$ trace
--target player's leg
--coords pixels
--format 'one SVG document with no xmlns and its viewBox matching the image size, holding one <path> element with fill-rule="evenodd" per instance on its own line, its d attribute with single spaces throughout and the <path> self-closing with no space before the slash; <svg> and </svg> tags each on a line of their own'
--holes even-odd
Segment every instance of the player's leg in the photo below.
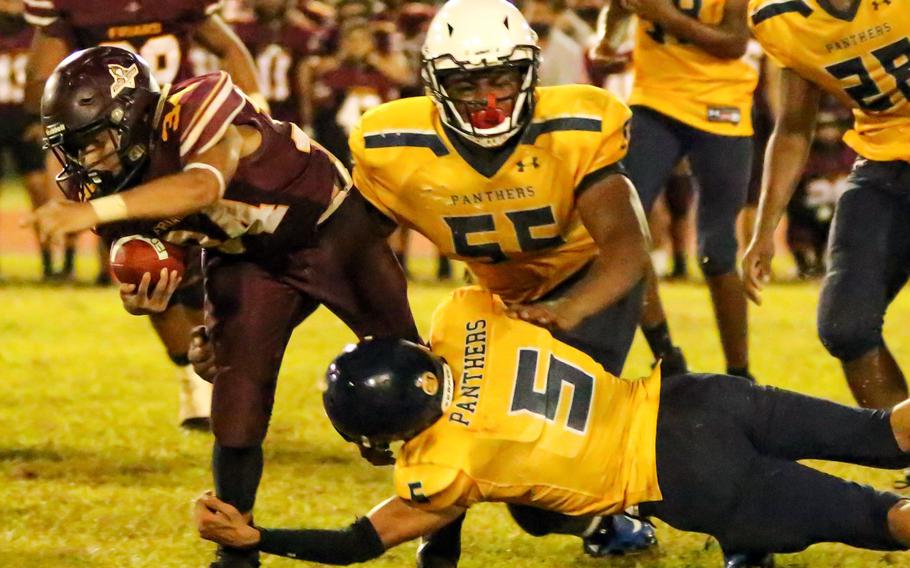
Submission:
<svg viewBox="0 0 910 568">
<path fill-rule="evenodd" d="M 693 130 L 693 146 L 689 155 L 691 167 L 698 183 L 700 193 L 697 216 L 698 252 L 699 261 L 710 291 L 728 373 L 749 378 L 747 303 L 742 282 L 736 271 L 736 256 L 738 248 L 736 236 L 736 219 L 745 202 L 751 169 L 752 142 L 750 137 L 737 137 L 721 136 Z"/>
<path fill-rule="evenodd" d="M 863 406 L 881 408 L 891 406 L 908 397 L 907 384 L 903 374 L 885 344 L 882 334 L 884 314 L 894 296 L 907 279 L 907 270 L 910 266 L 910 225 L 906 222 L 910 207 L 901 191 L 910 188 L 910 166 L 888 163 L 862 161 L 850 176 L 849 188 L 839 200 L 829 240 L 830 265 L 823 283 L 818 309 L 818 326 L 820 338 L 827 350 L 841 361 L 849 385 L 858 403 Z"/>
<path fill-rule="evenodd" d="M 39 144 L 22 140 L 20 148 L 18 143 L 9 145 L 12 157 L 16 162 L 17 169 L 22 173 L 25 187 L 29 197 L 31 206 L 34 210 L 52 199 L 61 197 L 59 192 L 52 180 L 45 174 L 45 155 Z M 52 249 L 49 243 L 43 243 L 39 242 L 42 271 L 42 279 L 48 280 L 54 277 L 52 254 Z M 67 251 L 74 239 L 70 236 L 67 240 Z"/>
<path fill-rule="evenodd" d="M 853 409 L 764 387 L 733 377 L 685 375 L 664 380 L 657 429 L 657 466 L 664 500 L 641 505 L 643 510 L 680 529 L 706 533 L 717 537 L 725 550 L 761 556 L 766 552 L 796 552 L 815 542 L 830 541 L 877 549 L 897 549 L 888 517 L 904 520 L 902 505 L 895 509 L 900 497 L 829 476 L 788 459 L 770 455 L 756 442 L 756 430 L 773 426 L 782 432 L 799 421 L 826 414 L 830 427 L 837 418 L 855 426 L 849 437 L 855 445 L 864 432 L 877 450 L 854 448 L 849 451 L 881 454 L 865 461 L 898 465 L 898 456 L 905 464 L 910 457 L 898 450 L 893 435 L 887 448 L 888 428 L 868 427 L 874 411 Z M 789 396 L 800 397 L 799 407 L 767 408 L 761 399 Z M 807 438 L 806 434 L 797 432 L 792 439 Z M 796 410 L 803 412 L 798 415 L 783 415 Z"/>
<path fill-rule="evenodd" d="M 678 123 L 646 107 L 634 106 L 629 151 L 623 162 L 641 200 L 646 213 L 650 210 L 666 183 L 674 167 L 683 153 Z M 655 357 L 664 360 L 665 370 L 672 372 L 683 372 L 686 367 L 681 352 L 673 344 L 669 331 L 665 314 L 657 290 L 657 280 L 653 267 L 649 265 L 646 277 L 647 286 L 640 324 L 644 335 Z"/>
<path fill-rule="evenodd" d="M 263 467 L 262 445 L 271 415 L 278 373 L 285 348 L 295 325 L 318 307 L 318 303 L 276 279 L 272 273 L 259 265 L 225 255 L 211 255 L 206 261 L 206 324 L 214 352 L 217 369 L 214 380 L 212 403 L 212 428 L 215 438 L 212 465 L 217 496 L 245 514 L 251 515 Z M 219 548 L 213 567 L 258 566 L 257 554 Z"/>
<path fill-rule="evenodd" d="M 672 279 L 686 279 L 688 275 L 687 258 L 687 249 L 689 241 L 689 211 L 693 201 L 695 190 L 695 183 L 687 160 L 683 159 L 678 163 L 667 183 L 666 194 L 667 205 L 670 216 L 670 232 L 673 254 L 673 267 L 668 277 Z"/>
</svg>

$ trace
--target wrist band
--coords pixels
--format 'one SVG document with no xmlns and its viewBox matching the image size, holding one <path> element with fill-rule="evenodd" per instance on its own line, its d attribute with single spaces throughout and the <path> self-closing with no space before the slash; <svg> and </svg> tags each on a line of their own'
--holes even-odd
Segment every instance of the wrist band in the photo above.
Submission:
<svg viewBox="0 0 910 568">
<path fill-rule="evenodd" d="M 223 196 L 226 190 L 226 185 L 224 177 L 221 171 L 209 164 L 201 162 L 191 162 L 184 167 L 182 171 L 187 171 L 193 169 L 200 169 L 205 170 L 213 174 L 218 182 L 219 186 L 219 197 Z"/>
<path fill-rule="evenodd" d="M 117 193 L 112 195 L 89 200 L 88 202 L 93 209 L 98 219 L 98 223 L 102 224 L 125 219 L 128 217 L 127 206 L 122 196 Z"/>
</svg>

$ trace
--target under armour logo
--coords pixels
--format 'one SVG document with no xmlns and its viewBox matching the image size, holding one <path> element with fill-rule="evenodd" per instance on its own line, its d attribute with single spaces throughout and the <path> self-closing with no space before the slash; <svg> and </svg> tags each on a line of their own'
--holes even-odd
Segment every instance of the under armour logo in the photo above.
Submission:
<svg viewBox="0 0 910 568">
<path fill-rule="evenodd" d="M 110 89 L 111 96 L 115 97 L 126 88 L 135 89 L 135 79 L 139 72 L 135 63 L 128 68 L 119 65 L 113 64 L 108 65 L 109 71 L 113 79 Z"/>
<path fill-rule="evenodd" d="M 518 161 L 516 165 L 518 169 L 519 173 L 524 172 L 526 167 L 532 167 L 536 169 L 540 167 L 540 165 L 536 156 L 531 158 L 531 163 L 526 165 L 522 160 Z"/>
<path fill-rule="evenodd" d="M 872 4 L 873 8 L 877 11 L 879 8 L 880 4 L 887 5 L 885 6 L 890 6 L 891 4 L 891 0 L 883 0 L 880 2 L 877 0 L 873 0 Z"/>
</svg>

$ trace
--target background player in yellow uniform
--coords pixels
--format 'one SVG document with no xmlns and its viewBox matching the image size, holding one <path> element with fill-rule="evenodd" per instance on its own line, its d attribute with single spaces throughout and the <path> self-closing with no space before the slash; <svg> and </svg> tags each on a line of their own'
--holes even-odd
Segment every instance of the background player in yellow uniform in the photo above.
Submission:
<svg viewBox="0 0 910 568">
<path fill-rule="evenodd" d="M 758 71 L 744 59 L 748 40 L 745 0 L 628 0 L 613 2 L 605 37 L 610 38 L 616 28 L 623 28 L 630 9 L 640 17 L 633 57 L 635 80 L 629 103 L 633 111 L 631 143 L 625 165 L 647 212 L 666 186 L 676 162 L 687 155 L 699 192 L 697 223 L 698 257 L 711 294 L 728 373 L 749 378 L 747 304 L 740 279 L 736 273 L 736 218 L 746 199 L 752 158 L 752 98 L 758 79 Z M 666 320 L 657 295 L 656 280 L 651 279 L 641 328 L 652 347 L 667 342 Z"/>
<path fill-rule="evenodd" d="M 823 345 L 841 361 L 849 385 L 860 406 L 886 408 L 907 397 L 907 382 L 881 336 L 884 315 L 888 305 L 907 280 L 910 269 L 910 128 L 910 16 L 906 3 L 882 0 L 796 0 L 784 2 L 750 1 L 750 22 L 755 36 L 770 57 L 783 67 L 779 97 L 781 108 L 766 156 L 766 172 L 755 233 L 743 262 L 743 274 L 750 297 L 759 303 L 762 284 L 770 273 L 770 264 L 774 251 L 772 234 L 798 183 L 810 149 L 821 92 L 826 91 L 854 109 L 855 125 L 843 138 L 859 155 L 844 194 L 839 198 L 828 246 L 830 261 L 822 288 L 818 311 L 818 329 Z"/>
<path fill-rule="evenodd" d="M 443 6 L 429 27 L 422 54 L 422 76 L 430 96 L 410 98 L 388 103 L 365 113 L 350 137 L 355 186 L 391 223 L 409 227 L 428 237 L 444 255 L 465 261 L 480 284 L 502 296 L 519 317 L 552 328 L 559 338 L 585 351 L 611 371 L 620 373 L 633 338 L 640 311 L 643 272 L 648 260 L 639 202 L 620 162 L 627 151 L 629 108 L 604 90 L 580 85 L 537 88 L 539 53 L 536 36 L 519 11 L 505 0 L 454 0 Z M 609 543 L 589 547 L 592 554 L 604 554 L 607 550 L 640 548 L 653 542 L 650 525 L 641 532 L 630 522 L 617 530 L 634 538 L 627 544 L 611 535 Z M 427 558 L 439 555 L 449 559 L 441 565 L 451 566 L 457 558 L 457 545 L 437 537 L 421 550 L 421 566 L 429 567 Z M 513 509 L 513 515 L 525 527 L 537 524 L 530 510 Z"/>
<path fill-rule="evenodd" d="M 234 546 L 246 546 L 303 560 L 339 565 L 370 560 L 395 545 L 433 531 L 478 501 L 531 504 L 571 515 L 571 521 L 550 531 L 581 534 L 595 515 L 612 513 L 634 503 L 677 528 L 712 534 L 725 549 L 796 552 L 816 542 L 833 541 L 879 550 L 905 550 L 910 544 L 910 504 L 900 496 L 842 480 L 797 463 L 798 459 L 819 457 L 895 469 L 910 462 L 910 402 L 901 403 L 891 412 L 854 408 L 754 384 L 741 378 L 686 374 L 661 379 L 658 373 L 638 381 L 624 381 L 604 371 L 592 358 L 556 339 L 546 330 L 512 318 L 499 298 L 477 287 L 457 290 L 434 314 L 431 335 L 432 351 L 398 339 L 373 340 L 349 347 L 329 366 L 324 404 L 333 425 L 346 439 L 383 443 L 404 438 L 393 475 L 396 495 L 344 530 L 280 530 L 251 528 L 234 508 L 208 495 L 197 501 L 197 523 L 203 537 Z"/>
</svg>

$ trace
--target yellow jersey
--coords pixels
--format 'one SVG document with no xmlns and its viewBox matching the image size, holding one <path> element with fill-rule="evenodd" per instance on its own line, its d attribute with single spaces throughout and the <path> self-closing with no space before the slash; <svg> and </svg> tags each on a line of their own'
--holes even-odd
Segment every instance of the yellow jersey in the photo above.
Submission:
<svg viewBox="0 0 910 568">
<path fill-rule="evenodd" d="M 572 515 L 611 514 L 639 502 L 660 500 L 655 453 L 660 384 L 659 372 L 645 379 L 630 381 L 612 376 L 587 355 L 553 338 L 547 330 L 507 316 L 501 299 L 477 286 L 456 290 L 434 313 L 430 336 L 432 351 L 448 362 L 455 381 L 454 400 L 435 424 L 404 444 L 399 453 L 393 474 L 397 495 L 420 507 L 435 511 L 453 505 L 468 506 L 481 501 L 496 501 L 531 505 Z"/>
<path fill-rule="evenodd" d="M 367 112 L 349 137 L 354 165 L 354 183 L 364 197 L 389 218 L 426 236 L 447 256 L 465 261 L 479 283 L 510 301 L 529 301 L 539 298 L 592 261 L 598 250 L 574 207 L 577 194 L 618 167 L 628 148 L 627 123 L 631 115 L 628 107 L 608 92 L 591 86 L 573 85 L 537 88 L 533 117 L 513 151 L 470 153 L 451 141 L 455 135 L 444 129 L 434 102 L 423 96 L 389 102 Z"/>
<path fill-rule="evenodd" d="M 910 160 L 910 7 L 905 0 L 860 0 L 854 14 L 839 13 L 824 0 L 750 0 L 750 27 L 766 53 L 781 66 L 789 69 L 837 97 L 843 104 L 854 109 L 854 128 L 845 135 L 844 141 L 861 156 L 875 161 Z"/>
<path fill-rule="evenodd" d="M 751 114 L 753 94 L 758 83 L 758 69 L 746 56 L 736 60 L 718 58 L 691 43 L 672 37 L 657 24 L 646 20 L 640 20 L 636 34 L 636 44 L 632 56 L 635 75 L 633 89 L 628 104 L 646 106 L 692 127 L 715 134 L 731 136 L 751 136 L 753 132 Z M 681 11 L 705 24 L 718 26 L 723 20 L 726 0 L 675 0 L 675 4 Z"/>
</svg>

